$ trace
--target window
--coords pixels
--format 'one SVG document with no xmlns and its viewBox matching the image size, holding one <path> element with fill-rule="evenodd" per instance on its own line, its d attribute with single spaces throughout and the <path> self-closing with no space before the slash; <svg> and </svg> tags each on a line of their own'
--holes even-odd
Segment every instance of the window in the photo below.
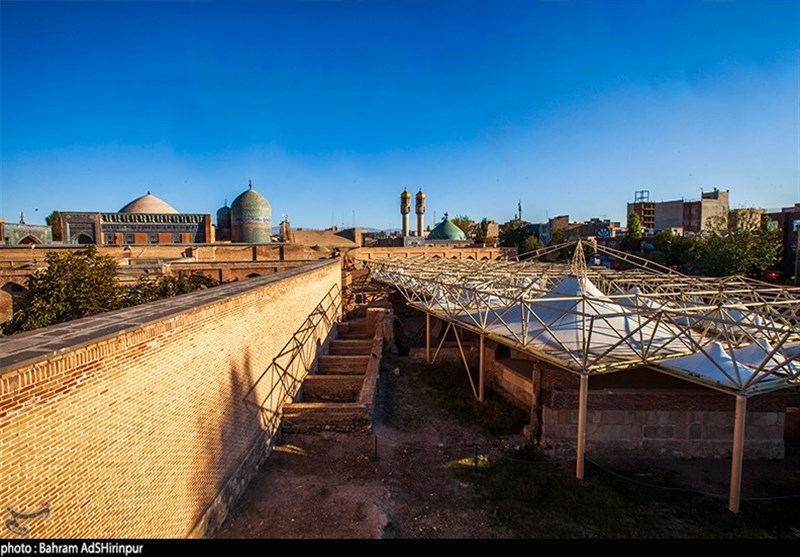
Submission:
<svg viewBox="0 0 800 557">
<path fill-rule="evenodd" d="M 153 244 L 157 244 L 158 242 L 157 234 L 150 234 L 149 237 L 149 243 Z"/>
<path fill-rule="evenodd" d="M 128 244 L 133 244 L 134 242 L 134 235 L 132 234 L 126 234 L 125 237 L 125 243 Z"/>
<path fill-rule="evenodd" d="M 177 244 L 180 243 L 181 243 L 181 234 L 179 233 L 173 233 L 172 236 L 172 242 Z"/>
<path fill-rule="evenodd" d="M 114 245 L 115 243 L 115 235 L 113 234 L 107 234 L 105 237 L 106 244 L 110 245 Z"/>
</svg>

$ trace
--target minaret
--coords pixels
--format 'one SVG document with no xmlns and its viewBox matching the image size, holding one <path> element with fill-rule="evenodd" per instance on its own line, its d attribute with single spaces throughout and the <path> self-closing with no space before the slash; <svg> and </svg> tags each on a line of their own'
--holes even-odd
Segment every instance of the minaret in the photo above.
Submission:
<svg viewBox="0 0 800 557">
<path fill-rule="evenodd" d="M 522 204 L 520 199 L 518 202 L 518 216 L 519 220 L 522 220 Z"/>
<path fill-rule="evenodd" d="M 426 196 L 420 188 L 419 192 L 416 195 L 416 208 L 415 208 L 417 216 L 417 237 L 423 237 L 424 220 L 424 216 L 426 209 Z"/>
<path fill-rule="evenodd" d="M 404 191 L 401 193 L 400 200 L 400 206 L 402 217 L 402 236 L 406 238 L 409 234 L 409 216 L 411 208 L 410 203 L 411 196 L 409 192 L 404 187 Z"/>
</svg>

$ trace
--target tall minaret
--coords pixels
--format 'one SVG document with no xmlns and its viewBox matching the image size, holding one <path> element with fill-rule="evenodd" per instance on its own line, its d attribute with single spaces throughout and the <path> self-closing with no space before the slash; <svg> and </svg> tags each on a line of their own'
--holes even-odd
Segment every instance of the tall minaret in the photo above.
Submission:
<svg viewBox="0 0 800 557">
<path fill-rule="evenodd" d="M 424 215 L 426 210 L 426 196 L 420 188 L 419 192 L 416 195 L 416 208 L 415 208 L 417 216 L 417 236 L 422 238 L 423 234 Z"/>
<path fill-rule="evenodd" d="M 518 202 L 518 216 L 519 220 L 522 220 L 522 204 L 520 199 Z"/>
<path fill-rule="evenodd" d="M 411 208 L 410 203 L 411 196 L 409 192 L 404 187 L 404 191 L 401 193 L 400 200 L 400 207 L 403 221 L 402 222 L 402 236 L 406 238 L 409 234 L 409 216 Z"/>
</svg>

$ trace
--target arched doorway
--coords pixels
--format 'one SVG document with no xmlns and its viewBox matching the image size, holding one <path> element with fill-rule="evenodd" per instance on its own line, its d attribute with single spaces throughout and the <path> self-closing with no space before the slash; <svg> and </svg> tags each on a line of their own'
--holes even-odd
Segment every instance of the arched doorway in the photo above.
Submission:
<svg viewBox="0 0 800 557">
<path fill-rule="evenodd" d="M 23 302 L 27 289 L 20 285 L 12 282 L 9 282 L 0 287 L 0 323 L 10 320 L 15 309 L 19 309 Z"/>
<path fill-rule="evenodd" d="M 94 244 L 95 242 L 93 238 L 86 234 L 81 233 L 76 236 L 73 240 L 73 242 L 79 244 L 83 245 L 90 244 Z"/>
<path fill-rule="evenodd" d="M 32 235 L 27 235 L 21 239 L 18 243 L 20 245 L 41 245 L 42 243 L 40 239 Z"/>
</svg>

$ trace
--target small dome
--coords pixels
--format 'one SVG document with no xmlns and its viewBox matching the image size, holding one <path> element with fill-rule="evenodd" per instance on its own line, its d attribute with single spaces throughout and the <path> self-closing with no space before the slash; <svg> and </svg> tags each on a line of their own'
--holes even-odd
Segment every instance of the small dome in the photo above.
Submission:
<svg viewBox="0 0 800 557">
<path fill-rule="evenodd" d="M 248 189 L 235 198 L 231 206 L 231 212 L 240 214 L 264 211 L 271 213 L 271 205 L 265 197 L 253 189 L 251 181 Z"/>
<path fill-rule="evenodd" d="M 178 214 L 177 210 L 167 203 L 159 198 L 153 195 L 148 191 L 146 194 L 134 200 L 127 204 L 118 211 L 119 213 L 152 214 Z"/>
<path fill-rule="evenodd" d="M 427 238 L 430 240 L 438 240 L 461 241 L 466 240 L 466 236 L 463 231 L 449 220 L 446 213 L 444 218 L 429 234 Z"/>
<path fill-rule="evenodd" d="M 404 200 L 410 200 L 411 196 L 411 194 L 404 188 L 403 192 L 401 194 L 401 199 Z"/>
<path fill-rule="evenodd" d="M 231 209 L 226 203 L 223 207 L 219 208 L 216 213 L 217 221 L 220 222 L 227 218 L 228 224 L 230 221 L 231 213 Z"/>
<path fill-rule="evenodd" d="M 422 200 L 426 198 L 426 194 L 420 189 L 416 195 L 416 199 L 418 200 Z"/>
</svg>

